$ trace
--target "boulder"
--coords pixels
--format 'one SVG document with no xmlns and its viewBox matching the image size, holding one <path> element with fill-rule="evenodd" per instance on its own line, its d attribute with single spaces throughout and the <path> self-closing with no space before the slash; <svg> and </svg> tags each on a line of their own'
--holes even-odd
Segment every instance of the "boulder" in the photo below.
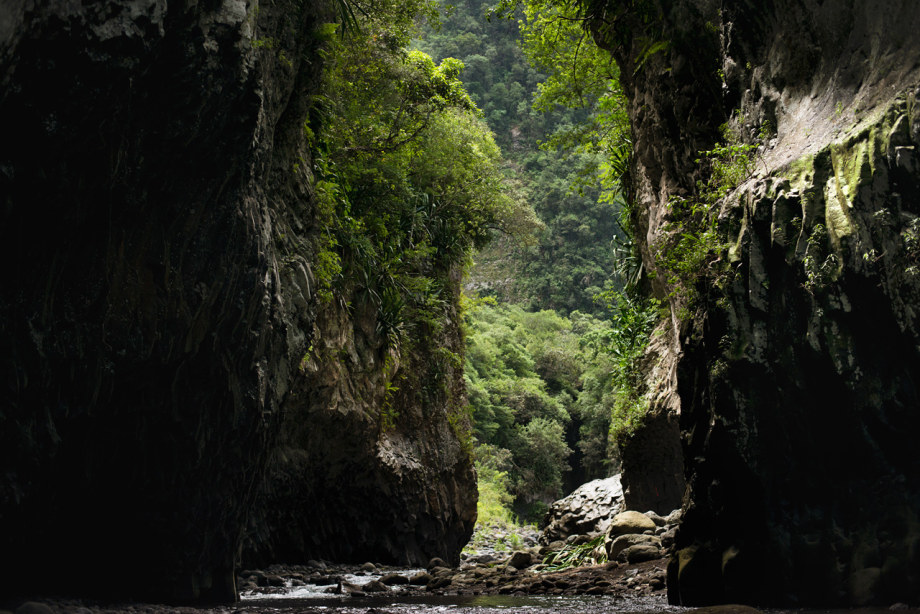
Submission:
<svg viewBox="0 0 920 614">
<path fill-rule="evenodd" d="M 388 592 L 390 591 L 389 587 L 380 580 L 371 580 L 362 587 L 364 592 L 371 593 Z"/>
<path fill-rule="evenodd" d="M 876 593 L 877 585 L 882 574 L 880 567 L 869 567 L 855 571 L 851 574 L 848 580 L 848 591 L 851 603 L 858 606 L 865 606 L 871 602 Z"/>
<path fill-rule="evenodd" d="M 426 589 L 431 591 L 438 590 L 442 589 L 452 584 L 452 578 L 448 577 L 439 577 L 441 578 L 436 578 L 427 584 Z"/>
<path fill-rule="evenodd" d="M 524 569 L 533 564 L 533 556 L 530 552 L 524 551 L 515 551 L 508 562 L 509 566 L 519 570 Z"/>
<path fill-rule="evenodd" d="M 409 583 L 409 578 L 400 574 L 394 573 L 384 574 L 379 581 L 388 586 L 397 585 L 404 585 Z"/>
<path fill-rule="evenodd" d="M 607 531 L 608 539 L 621 535 L 630 534 L 640 534 L 646 531 L 654 531 L 656 527 L 655 523 L 645 515 L 639 512 L 633 511 L 626 511 L 618 514 L 613 518 Z"/>
<path fill-rule="evenodd" d="M 676 533 L 676 528 L 672 527 L 659 536 L 660 538 L 662 547 L 667 549 L 673 544 L 675 539 Z"/>
<path fill-rule="evenodd" d="M 656 544 L 649 543 L 630 546 L 626 548 L 619 554 L 618 559 L 623 559 L 628 563 L 633 564 L 661 558 L 663 554 L 661 550 Z"/>
<path fill-rule="evenodd" d="M 421 572 L 416 574 L 409 578 L 409 585 L 423 586 L 428 584 L 432 581 L 432 577 L 429 573 L 425 572 Z"/>
<path fill-rule="evenodd" d="M 664 527 L 667 523 L 667 518 L 660 515 L 652 510 L 648 510 L 644 515 L 654 522 L 657 527 Z"/>
<path fill-rule="evenodd" d="M 553 503 L 543 520 L 543 530 L 539 539 L 541 544 L 547 545 L 555 541 L 564 541 L 571 536 L 578 535 L 598 536 L 606 532 L 611 517 L 623 508 L 623 493 L 619 475 L 608 478 L 591 481 L 581 486 L 568 496 Z"/>
<path fill-rule="evenodd" d="M 627 534 L 618 536 L 614 539 L 610 540 L 605 540 L 607 555 L 609 560 L 617 560 L 618 555 L 629 547 L 645 544 L 653 545 L 657 548 L 661 548 L 661 541 L 658 537 L 642 534 Z"/>
</svg>

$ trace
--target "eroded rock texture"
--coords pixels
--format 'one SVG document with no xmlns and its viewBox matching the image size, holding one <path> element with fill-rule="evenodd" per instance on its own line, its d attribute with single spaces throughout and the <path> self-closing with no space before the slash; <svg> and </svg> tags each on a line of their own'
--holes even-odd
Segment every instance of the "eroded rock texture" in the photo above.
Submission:
<svg viewBox="0 0 920 614">
<path fill-rule="evenodd" d="M 4 264 L 0 289 L 0 340 L 3 382 L 0 404 L 0 573 L 4 592 L 60 592 L 168 600 L 235 600 L 233 570 L 243 527 L 278 427 L 280 404 L 305 349 L 313 318 L 309 251 L 293 244 L 309 239 L 312 208 L 307 174 L 292 170 L 294 160 L 307 155 L 300 129 L 319 70 L 312 32 L 322 5 L 286 1 L 262 7 L 239 1 L 193 3 L 148 1 L 102 3 L 4 2 L 0 10 L 0 242 Z M 253 39 L 273 39 L 272 51 L 255 49 Z"/>
<path fill-rule="evenodd" d="M 376 310 L 353 293 L 348 310 L 337 299 L 319 313 L 315 343 L 303 362 L 288 403 L 282 433 L 253 532 L 253 541 L 243 557 L 247 564 L 263 565 L 269 562 L 303 562 L 314 558 L 357 563 L 369 561 L 425 566 L 435 556 L 458 565 L 460 551 L 471 535 L 476 516 L 476 481 L 472 466 L 461 361 L 462 343 L 458 327 L 459 272 L 444 272 L 452 281 L 442 295 L 445 307 L 437 319 L 417 325 L 410 347 L 390 348 L 377 328 Z"/>
<path fill-rule="evenodd" d="M 669 197 L 691 197 L 704 169 L 694 161 L 720 139 L 718 127 L 726 122 L 749 143 L 764 126 L 767 134 L 754 175 L 723 201 L 719 225 L 727 244 L 700 288 L 702 310 L 673 326 L 680 342 L 673 350 L 689 491 L 667 584 L 672 601 L 687 605 L 725 602 L 831 605 L 920 600 L 920 458 L 914 451 L 920 426 L 920 330 L 916 305 L 920 296 L 920 191 L 920 119 L 917 102 L 920 7 L 907 1 L 678 2 L 594 3 L 594 31 L 620 62 L 634 130 L 637 222 L 644 261 L 654 271 L 654 249 L 668 233 Z M 666 274 L 653 281 L 660 296 L 667 296 Z M 668 43 L 647 54 L 656 40 Z"/>
</svg>

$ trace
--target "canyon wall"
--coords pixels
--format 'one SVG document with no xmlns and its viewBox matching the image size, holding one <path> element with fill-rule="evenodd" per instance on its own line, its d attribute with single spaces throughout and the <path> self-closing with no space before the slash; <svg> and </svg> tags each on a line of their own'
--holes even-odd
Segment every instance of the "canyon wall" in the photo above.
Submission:
<svg viewBox="0 0 920 614">
<path fill-rule="evenodd" d="M 621 480 L 624 491 L 624 509 L 646 511 L 651 510 L 665 516 L 681 506 L 686 487 L 683 456 L 680 440 L 680 398 L 676 391 L 677 359 L 678 354 L 676 337 L 671 331 L 670 323 L 663 323 L 654 330 L 642 361 L 642 371 L 645 375 L 647 389 L 648 409 L 633 433 L 617 439 L 622 461 Z"/>
<path fill-rule="evenodd" d="M 916 307 L 920 289 L 920 158 L 920 117 L 917 106 L 920 9 L 910 1 L 719 2 L 689 1 L 586 4 L 596 38 L 619 62 L 634 132 L 633 190 L 640 247 L 656 295 L 671 301 L 674 375 L 670 388 L 678 397 L 688 490 L 667 584 L 671 601 L 688 605 L 731 602 L 783 605 L 856 605 L 920 600 L 920 460 L 912 451 L 920 423 L 920 335 Z M 751 171 L 710 211 L 719 234 L 692 285 L 677 286 L 662 263 L 660 248 L 680 229 L 673 203 L 698 201 L 710 170 L 705 155 L 726 138 L 757 147 Z"/>
<path fill-rule="evenodd" d="M 380 341 L 351 332 L 374 324 L 318 301 L 311 265 L 318 237 L 310 151 L 302 129 L 321 82 L 321 25 L 335 17 L 324 3 L 148 0 L 75 3 L 13 1 L 0 5 L 0 248 L 4 264 L 0 289 L 0 340 L 3 381 L 0 403 L 0 573 L 4 577 L 0 596 L 52 593 L 172 601 L 235 601 L 234 571 L 247 530 L 262 552 L 274 554 L 263 505 L 280 473 L 296 480 L 315 474 L 298 505 L 328 512 L 305 536 L 316 556 L 359 556 L 333 540 L 353 530 L 356 540 L 370 531 L 332 504 L 372 506 L 393 492 L 409 514 L 378 510 L 372 525 L 381 540 L 407 539 L 360 554 L 411 563 L 434 552 L 454 559 L 472 523 L 476 490 L 469 461 L 457 438 L 464 426 L 444 408 L 463 402 L 456 368 L 436 382 L 448 382 L 430 399 L 401 388 L 392 402 L 393 426 L 380 426 Z M 422 386 L 434 363 L 424 347 L 406 361 Z M 439 335 L 457 347 L 460 333 L 449 325 Z M 382 473 L 389 479 L 369 500 L 366 492 Z"/>
<path fill-rule="evenodd" d="M 375 311 L 352 294 L 349 310 L 337 301 L 320 312 L 314 345 L 302 364 L 290 400 L 259 513 L 253 523 L 253 540 L 244 554 L 244 565 L 258 566 L 273 562 L 297 563 L 312 559 L 362 563 L 368 561 L 424 566 L 435 556 L 458 565 L 460 551 L 471 536 L 476 517 L 476 478 L 472 468 L 470 430 L 461 362 L 462 342 L 458 327 L 459 271 L 453 271 L 453 281 L 441 296 L 447 300 L 438 319 L 416 329 L 410 347 L 389 348 L 376 330 Z"/>
</svg>

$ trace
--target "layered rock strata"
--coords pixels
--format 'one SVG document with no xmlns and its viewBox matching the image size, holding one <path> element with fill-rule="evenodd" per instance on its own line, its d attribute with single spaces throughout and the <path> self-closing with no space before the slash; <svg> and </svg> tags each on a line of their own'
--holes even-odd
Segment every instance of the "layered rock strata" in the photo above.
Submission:
<svg viewBox="0 0 920 614">
<path fill-rule="evenodd" d="M 920 421 L 920 330 L 915 307 L 920 289 L 917 233 L 920 228 L 920 117 L 917 102 L 920 9 L 905 1 L 794 2 L 779 0 L 766 3 L 657 2 L 593 4 L 589 9 L 598 40 L 613 52 L 621 68 L 633 127 L 635 224 L 644 262 L 658 274 L 652 282 L 659 297 L 672 293 L 655 251 L 675 229 L 669 200 L 698 197 L 696 183 L 707 176 L 700 154 L 718 144 L 723 123 L 743 143 L 760 144 L 753 173 L 722 201 L 717 223 L 722 241 L 698 281 L 693 305 L 673 296 L 676 376 L 689 489 L 669 576 L 670 600 L 687 605 L 735 601 L 792 605 L 816 605 L 914 602 L 920 599 L 920 459 L 912 452 Z"/>
</svg>

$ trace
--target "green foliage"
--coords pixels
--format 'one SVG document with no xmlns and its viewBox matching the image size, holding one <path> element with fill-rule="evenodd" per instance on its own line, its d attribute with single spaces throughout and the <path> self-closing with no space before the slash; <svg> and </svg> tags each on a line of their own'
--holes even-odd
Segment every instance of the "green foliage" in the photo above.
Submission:
<svg viewBox="0 0 920 614">
<path fill-rule="evenodd" d="M 507 528 L 515 526 L 516 522 L 510 508 L 513 498 L 509 491 L 510 487 L 510 481 L 507 470 L 510 466 L 510 452 L 484 448 L 476 454 L 475 466 L 478 478 L 477 525 L 489 525 Z"/>
<path fill-rule="evenodd" d="M 519 13 L 520 20 L 485 19 L 490 3 L 477 0 L 459 0 L 443 18 L 440 30 L 428 29 L 416 45 L 438 58 L 457 57 L 464 62 L 463 80 L 512 164 L 505 170 L 521 186 L 520 193 L 530 203 L 544 224 L 530 241 L 501 238 L 477 255 L 471 281 L 481 294 L 526 304 L 532 309 L 554 309 L 567 313 L 577 311 L 601 313 L 592 297 L 603 288 L 611 272 L 616 238 L 622 235 L 617 223 L 622 201 L 616 194 L 626 154 L 610 155 L 610 145 L 615 142 L 627 143 L 622 98 L 611 82 L 616 68 L 578 27 L 565 27 L 554 49 L 549 46 L 553 35 L 548 31 L 541 45 L 531 44 L 527 55 L 518 43 L 518 37 L 543 27 L 544 22 L 531 27 L 523 12 Z M 569 75 L 563 71 L 571 58 L 577 59 L 577 69 Z M 568 50 L 573 39 L 581 45 L 580 53 Z M 615 131 L 606 120 L 615 117 L 619 123 Z M 580 95 L 566 93 L 575 85 Z M 615 172 L 612 160 L 621 161 Z M 534 97 L 539 94 L 539 103 L 534 107 Z M 570 24 L 560 18 L 558 24 Z"/>
<path fill-rule="evenodd" d="M 384 0 L 368 7 L 351 0 L 339 3 L 339 15 L 347 35 L 333 36 L 334 29 L 326 28 L 323 96 L 315 97 L 304 131 L 312 153 L 316 214 L 319 230 L 312 246 L 317 295 L 324 301 L 361 315 L 360 325 L 370 324 L 385 343 L 379 428 L 384 431 L 397 427 L 404 402 L 410 397 L 422 404 L 445 404 L 457 391 L 456 371 L 462 367 L 462 357 L 451 348 L 439 347 L 452 327 L 459 291 L 456 275 L 468 265 L 473 250 L 483 246 L 497 230 L 510 235 L 530 233 L 538 223 L 530 208 L 506 176 L 500 150 L 459 78 L 463 64 L 448 57 L 437 63 L 421 51 L 408 49 L 418 16 L 434 17 L 429 0 Z M 454 402 L 448 412 L 448 422 L 466 452 L 473 454 L 468 409 Z M 419 369 L 418 355 L 426 356 Z"/>
<path fill-rule="evenodd" d="M 840 264 L 837 255 L 829 251 L 827 228 L 822 224 L 815 224 L 806 242 L 806 253 L 803 263 L 806 276 L 806 289 L 813 291 L 826 286 L 834 281 L 837 275 Z"/>
<path fill-rule="evenodd" d="M 568 318 L 552 311 L 528 312 L 522 306 L 496 305 L 493 301 L 485 300 L 466 310 L 467 345 L 465 374 L 477 445 L 477 457 L 501 456 L 510 462 L 500 470 L 508 472 L 510 491 L 515 500 L 515 508 L 526 517 L 536 518 L 540 507 L 561 495 L 572 448 L 580 452 L 580 470 L 585 479 L 605 477 L 611 469 L 609 459 L 614 456 L 608 436 L 612 409 L 615 401 L 612 381 L 609 374 L 613 366 L 612 358 L 590 346 L 589 340 L 610 336 L 610 325 L 589 315 L 575 312 Z M 578 428 L 568 429 L 573 421 Z"/>
<path fill-rule="evenodd" d="M 585 181 L 600 179 L 604 193 L 601 197 L 610 202 L 618 195 L 625 169 L 623 165 L 631 146 L 625 98 L 619 85 L 619 70 L 610 53 L 598 47 L 584 25 L 578 5 L 557 0 L 528 0 L 523 7 L 524 18 L 520 22 L 523 47 L 530 61 L 549 76 L 539 86 L 533 105 L 538 111 L 549 112 L 560 108 L 580 111 L 575 122 L 559 122 L 546 143 L 546 148 L 586 154 L 581 174 Z"/>
<path fill-rule="evenodd" d="M 562 490 L 562 472 L 569 467 L 565 460 L 572 452 L 565 442 L 564 427 L 559 421 L 542 417 L 535 417 L 525 424 L 516 424 L 516 435 L 519 442 L 516 458 L 518 473 L 515 490 L 519 492 L 525 492 L 530 500 L 553 500 L 558 497 Z"/>
<path fill-rule="evenodd" d="M 444 311 L 444 286 L 452 268 L 463 266 L 473 248 L 482 246 L 497 228 L 510 232 L 535 222 L 531 211 L 505 181 L 500 152 L 458 76 L 463 64 L 451 58 L 437 64 L 425 53 L 405 49 L 414 31 L 414 17 L 429 10 L 428 2 L 382 3 L 356 12 L 358 26 L 349 36 L 329 41 L 326 96 L 317 100 L 306 131 L 313 144 L 317 210 L 322 229 L 314 259 L 318 292 L 327 302 L 336 294 L 353 294 L 376 307 L 376 329 L 391 348 L 398 350 L 421 329 L 431 336 L 441 328 Z"/>
<path fill-rule="evenodd" d="M 556 572 L 575 567 L 604 564 L 608 560 L 604 546 L 605 536 L 602 535 L 584 544 L 565 546 L 562 550 L 549 553 L 544 559 L 542 564 L 546 565 L 543 572 Z"/>
<path fill-rule="evenodd" d="M 380 430 L 387 431 L 395 427 L 396 421 L 399 416 L 399 412 L 394 402 L 396 395 L 400 389 L 395 379 L 404 380 L 404 374 L 397 374 L 395 364 L 392 355 L 388 355 L 384 361 L 383 373 L 384 377 L 384 397 L 380 413 Z"/>
<path fill-rule="evenodd" d="M 718 209 L 721 201 L 738 185 L 752 176 L 756 163 L 757 144 L 746 144 L 723 125 L 724 142 L 711 150 L 703 151 L 696 161 L 708 179 L 697 181 L 695 196 L 688 198 L 673 196 L 669 203 L 669 222 L 664 240 L 655 246 L 656 261 L 661 269 L 667 273 L 672 296 L 679 299 L 683 307 L 682 315 L 686 317 L 700 299 L 699 287 L 719 278 L 724 272 L 721 253 L 727 248 L 717 226 Z"/>
<path fill-rule="evenodd" d="M 653 329 L 661 319 L 660 301 L 639 296 L 634 289 L 620 290 L 610 288 L 598 297 L 608 308 L 611 316 L 611 327 L 604 335 L 593 335 L 588 341 L 592 346 L 610 355 L 613 360 L 612 378 L 615 391 L 615 400 L 610 423 L 611 437 L 616 441 L 633 433 L 648 409 L 645 378 L 642 366 L 642 360 Z"/>
</svg>

